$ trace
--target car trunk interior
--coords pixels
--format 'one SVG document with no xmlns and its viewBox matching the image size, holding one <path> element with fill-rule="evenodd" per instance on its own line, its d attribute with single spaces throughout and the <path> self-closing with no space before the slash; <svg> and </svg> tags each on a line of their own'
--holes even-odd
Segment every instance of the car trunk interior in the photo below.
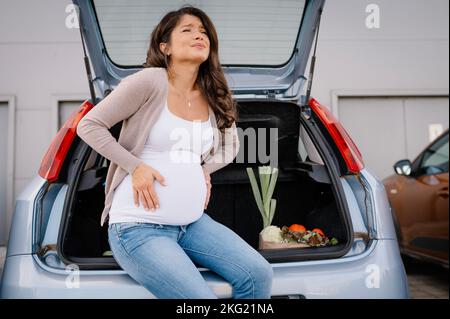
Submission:
<svg viewBox="0 0 450 319">
<path fill-rule="evenodd" d="M 275 215 L 271 224 L 280 227 L 296 223 L 305 225 L 306 229 L 321 228 L 329 238 L 335 237 L 338 241 L 338 245 L 329 247 L 307 248 L 293 248 L 277 250 L 278 260 L 283 256 L 288 260 L 294 260 L 291 256 L 299 256 L 299 260 L 337 257 L 336 252 L 342 252 L 350 237 L 346 230 L 343 215 L 339 210 L 328 170 L 325 165 L 311 161 L 310 156 L 302 156 L 299 151 L 300 109 L 296 103 L 273 100 L 239 100 L 238 105 L 238 117 L 237 126 L 243 130 L 250 128 L 259 129 L 277 128 L 278 160 L 279 175 L 272 198 L 277 200 Z M 81 173 L 73 199 L 70 216 L 64 237 L 63 250 L 66 259 L 102 258 L 104 252 L 110 250 L 107 238 L 107 223 L 100 228 L 100 217 L 104 203 L 104 183 L 109 161 L 92 151 L 89 157 L 87 153 L 84 168 Z M 240 131 L 241 148 L 239 155 L 234 161 L 212 175 L 212 193 L 206 212 L 214 219 L 230 228 L 257 250 L 259 234 L 263 227 L 262 218 L 255 201 L 246 169 L 252 166 L 257 177 L 257 166 L 269 165 L 258 161 L 250 163 L 247 138 Z M 120 125 L 111 128 L 111 133 L 117 138 Z M 266 151 L 270 146 L 270 139 L 266 140 Z M 270 250 L 260 250 L 261 254 L 270 253 Z"/>
</svg>

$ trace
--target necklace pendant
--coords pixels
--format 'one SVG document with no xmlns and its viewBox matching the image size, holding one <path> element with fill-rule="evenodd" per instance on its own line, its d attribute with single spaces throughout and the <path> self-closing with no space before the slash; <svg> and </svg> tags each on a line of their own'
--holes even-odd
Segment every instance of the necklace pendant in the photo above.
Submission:
<svg viewBox="0 0 450 319">
<path fill-rule="evenodd" d="M 189 100 L 188 103 L 188 107 L 191 108 L 191 104 Z"/>
</svg>

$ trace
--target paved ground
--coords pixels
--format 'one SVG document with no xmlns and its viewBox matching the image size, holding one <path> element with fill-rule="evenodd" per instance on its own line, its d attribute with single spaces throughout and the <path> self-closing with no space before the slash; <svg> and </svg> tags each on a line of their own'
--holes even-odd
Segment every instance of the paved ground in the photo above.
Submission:
<svg viewBox="0 0 450 319">
<path fill-rule="evenodd" d="M 408 278 L 411 296 L 412 299 L 449 299 L 449 274 L 448 269 L 435 265 L 422 262 L 409 258 L 404 258 L 404 263 Z"/>
<path fill-rule="evenodd" d="M 412 299 L 449 299 L 449 281 L 448 270 L 441 267 L 406 258 L 404 260 L 406 272 L 407 270 L 409 285 Z M 0 247 L 0 279 L 1 275 L 6 251 L 5 247 Z"/>
</svg>

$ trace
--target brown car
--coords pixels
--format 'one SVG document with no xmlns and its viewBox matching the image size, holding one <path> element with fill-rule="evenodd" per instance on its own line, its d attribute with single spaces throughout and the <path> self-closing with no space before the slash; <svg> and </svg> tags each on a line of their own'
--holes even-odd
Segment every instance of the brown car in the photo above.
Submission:
<svg viewBox="0 0 450 319">
<path fill-rule="evenodd" d="M 408 160 L 400 160 L 394 165 L 395 175 L 390 176 L 383 180 L 391 205 L 399 243 L 402 254 L 439 263 L 448 268 L 449 230 L 449 134 L 447 130 L 427 147 L 419 155 L 412 163 Z"/>
</svg>

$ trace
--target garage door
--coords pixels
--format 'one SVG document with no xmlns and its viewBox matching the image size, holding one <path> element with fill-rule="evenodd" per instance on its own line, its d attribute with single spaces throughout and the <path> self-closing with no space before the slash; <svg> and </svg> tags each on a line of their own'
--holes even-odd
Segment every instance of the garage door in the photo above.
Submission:
<svg viewBox="0 0 450 319">
<path fill-rule="evenodd" d="M 69 118 L 73 111 L 77 110 L 83 102 L 83 101 L 78 100 L 76 101 L 60 101 L 58 104 L 58 131 L 67 120 Z"/>
<path fill-rule="evenodd" d="M 4 245 L 6 242 L 6 234 L 7 212 L 7 198 L 6 194 L 7 186 L 7 168 L 8 126 L 8 104 L 0 102 L 0 245 Z"/>
<path fill-rule="evenodd" d="M 413 160 L 431 140 L 448 127 L 449 107 L 448 97 L 347 97 L 339 99 L 338 115 L 341 122 L 352 137 L 362 153 L 366 166 L 381 179 L 393 174 L 393 164 L 398 160 L 407 158 Z"/>
</svg>

